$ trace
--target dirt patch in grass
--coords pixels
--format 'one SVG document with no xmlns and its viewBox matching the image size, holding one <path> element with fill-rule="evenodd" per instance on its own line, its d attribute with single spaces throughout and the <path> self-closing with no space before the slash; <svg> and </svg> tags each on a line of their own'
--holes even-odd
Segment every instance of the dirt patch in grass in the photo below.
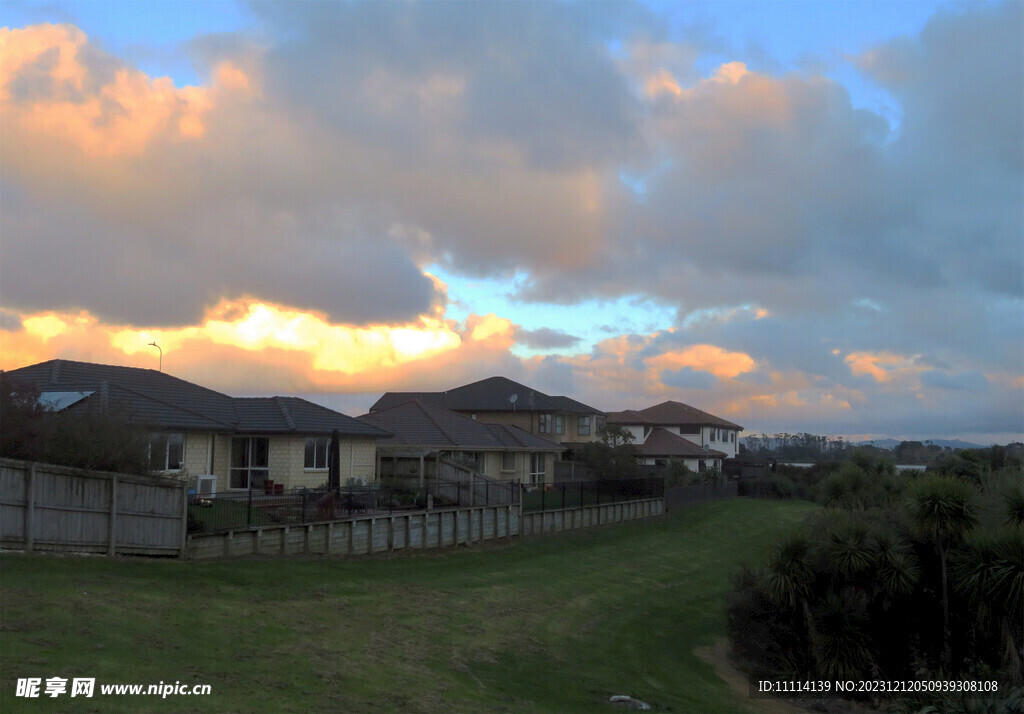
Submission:
<svg viewBox="0 0 1024 714">
<path fill-rule="evenodd" d="M 751 698 L 748 680 L 745 674 L 735 667 L 729 657 L 729 643 L 727 638 L 719 638 L 713 645 L 695 648 L 694 653 L 700 660 L 713 667 L 717 676 L 724 681 L 738 698 L 745 700 L 750 710 L 756 712 L 763 712 L 773 714 L 806 714 L 806 710 L 796 706 L 786 701 L 772 698 L 762 699 Z"/>
</svg>

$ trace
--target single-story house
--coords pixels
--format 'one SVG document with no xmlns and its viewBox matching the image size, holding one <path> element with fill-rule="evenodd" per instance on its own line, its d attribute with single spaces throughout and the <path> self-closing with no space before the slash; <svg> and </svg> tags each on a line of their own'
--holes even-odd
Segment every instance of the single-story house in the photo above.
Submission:
<svg viewBox="0 0 1024 714">
<path fill-rule="evenodd" d="M 6 372 L 10 379 L 36 388 L 40 401 L 55 410 L 93 410 L 123 414 L 129 422 L 142 426 L 149 433 L 149 457 L 152 470 L 163 475 L 191 479 L 202 494 L 301 487 L 314 488 L 328 483 L 330 446 L 334 437 L 338 444 L 333 456 L 337 460 L 340 484 L 371 481 L 375 478 L 376 442 L 391 437 L 388 431 L 300 398 L 283 396 L 252 398 L 232 397 L 155 370 L 56 359 Z"/>
<path fill-rule="evenodd" d="M 419 399 L 412 399 L 360 416 L 358 420 L 389 432 L 395 436 L 378 446 L 379 475 L 384 476 L 417 476 L 420 481 L 436 472 L 437 462 L 441 459 L 456 461 L 477 474 L 495 480 L 514 480 L 530 484 L 542 484 L 553 482 L 554 462 L 565 448 L 561 444 L 533 435 L 514 425 L 485 423 Z"/>
<path fill-rule="evenodd" d="M 599 440 L 598 430 L 604 425 L 605 413 L 566 396 L 552 396 L 502 376 L 495 376 L 480 381 L 439 392 L 386 392 L 370 409 L 371 413 L 397 406 L 413 399 L 458 413 L 484 423 L 516 426 L 526 432 L 570 447 Z"/>
<path fill-rule="evenodd" d="M 691 470 L 721 469 L 723 460 L 737 455 L 738 434 L 744 427 L 675 400 L 665 402 L 645 409 L 610 412 L 607 416 L 607 424 L 622 427 L 632 434 L 642 464 L 661 465 L 672 459 L 681 459 Z"/>
</svg>

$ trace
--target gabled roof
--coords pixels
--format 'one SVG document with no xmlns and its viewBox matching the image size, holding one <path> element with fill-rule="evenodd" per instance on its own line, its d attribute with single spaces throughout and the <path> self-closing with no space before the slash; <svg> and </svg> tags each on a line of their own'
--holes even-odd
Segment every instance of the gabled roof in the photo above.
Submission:
<svg viewBox="0 0 1024 714">
<path fill-rule="evenodd" d="M 399 447 L 483 451 L 527 450 L 536 451 L 563 451 L 561 445 L 530 434 L 515 426 L 486 424 L 418 399 L 413 399 L 403 403 L 360 416 L 358 420 L 387 430 L 396 436 L 387 442 L 388 447 Z"/>
<path fill-rule="evenodd" d="M 441 392 L 387 392 L 370 409 L 371 413 L 376 411 L 393 407 L 413 399 L 455 411 L 465 412 L 556 411 L 585 414 L 604 414 L 601 411 L 565 396 L 551 396 L 504 377 L 496 376 Z"/>
<path fill-rule="evenodd" d="M 343 436 L 359 436 L 372 438 L 391 437 L 390 432 L 298 397 L 275 396 L 264 398 L 235 398 L 236 410 L 239 416 L 239 430 L 254 433 L 264 432 L 269 433 L 289 432 L 307 434 L 329 434 L 336 430 Z"/>
<path fill-rule="evenodd" d="M 636 447 L 640 454 L 647 457 L 684 458 L 726 458 L 726 453 L 710 449 L 706 450 L 681 436 L 674 434 L 663 428 L 658 427 L 653 429 L 644 442 Z"/>
<path fill-rule="evenodd" d="M 608 413 L 606 421 L 610 424 L 639 424 L 657 426 L 695 425 L 702 425 L 728 428 L 742 431 L 743 427 L 683 403 L 671 400 L 639 411 L 630 410 Z"/>
<path fill-rule="evenodd" d="M 41 399 L 67 409 L 124 408 L 133 422 L 160 429 L 235 432 L 328 434 L 337 429 L 342 436 L 387 437 L 387 433 L 345 415 L 296 397 L 235 398 L 155 370 L 56 359 L 6 372 L 14 380 L 31 384 L 42 393 L 90 393 L 79 399 Z"/>
</svg>

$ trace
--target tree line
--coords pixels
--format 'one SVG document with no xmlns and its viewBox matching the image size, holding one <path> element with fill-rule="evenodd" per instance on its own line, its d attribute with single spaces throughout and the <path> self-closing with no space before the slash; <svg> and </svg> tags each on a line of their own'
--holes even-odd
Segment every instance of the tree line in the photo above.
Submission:
<svg viewBox="0 0 1024 714">
<path fill-rule="evenodd" d="M 872 705 L 895 704 L 911 711 L 1021 711 L 1024 707 L 1024 474 L 1019 456 L 989 449 L 949 455 L 923 472 L 897 472 L 892 461 L 864 449 L 853 451 L 848 462 L 784 477 L 823 507 L 774 546 L 767 561 L 738 573 L 728 608 L 729 628 L 734 647 L 749 670 L 759 679 L 896 680 L 963 680 L 999 682 L 998 693 L 897 693 L 889 703 L 876 694 Z"/>
</svg>

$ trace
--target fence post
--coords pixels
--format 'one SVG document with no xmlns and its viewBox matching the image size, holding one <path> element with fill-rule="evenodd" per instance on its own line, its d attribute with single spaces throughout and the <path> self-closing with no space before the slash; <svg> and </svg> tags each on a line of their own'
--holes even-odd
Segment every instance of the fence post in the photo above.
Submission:
<svg viewBox="0 0 1024 714">
<path fill-rule="evenodd" d="M 247 521 L 246 525 L 251 527 L 252 519 L 252 478 L 250 473 L 249 480 L 249 486 L 247 504 Z"/>
<path fill-rule="evenodd" d="M 562 504 L 561 508 L 564 510 L 566 507 L 566 483 L 561 483 L 560 486 L 562 498 Z M 563 523 L 564 526 L 564 520 Z"/>
<path fill-rule="evenodd" d="M 36 463 L 28 463 L 26 474 L 25 486 L 26 494 L 26 506 L 24 516 L 25 542 L 25 551 L 28 553 L 33 551 L 34 545 L 34 485 L 36 470 Z"/>
<path fill-rule="evenodd" d="M 188 489 L 188 481 L 182 481 L 182 522 L 180 542 L 180 553 L 179 557 L 186 558 L 186 553 L 188 526 Z"/>
<path fill-rule="evenodd" d="M 307 494 L 304 490 L 301 495 L 301 522 L 306 524 L 307 520 Z"/>
<path fill-rule="evenodd" d="M 111 478 L 111 485 L 108 528 L 108 556 L 114 556 L 116 551 L 116 539 L 115 532 L 117 505 L 117 487 L 118 481 L 116 475 Z"/>
</svg>

